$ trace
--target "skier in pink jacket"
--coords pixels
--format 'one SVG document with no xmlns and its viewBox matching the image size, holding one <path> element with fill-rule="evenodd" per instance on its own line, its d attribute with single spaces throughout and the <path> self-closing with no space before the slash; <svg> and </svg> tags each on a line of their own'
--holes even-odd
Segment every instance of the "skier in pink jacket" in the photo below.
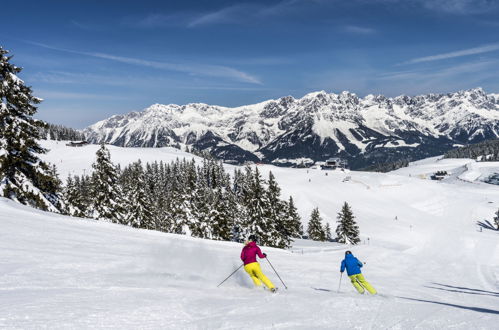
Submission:
<svg viewBox="0 0 499 330">
<path fill-rule="evenodd" d="M 266 257 L 266 254 L 261 252 L 260 248 L 256 244 L 256 235 L 251 235 L 248 242 L 247 242 L 242 250 L 241 255 L 241 260 L 243 261 L 245 270 L 250 276 L 256 286 L 259 287 L 264 283 L 273 293 L 276 289 L 272 282 L 265 276 L 261 270 L 259 263 L 256 260 L 256 256 L 262 259 Z"/>
</svg>

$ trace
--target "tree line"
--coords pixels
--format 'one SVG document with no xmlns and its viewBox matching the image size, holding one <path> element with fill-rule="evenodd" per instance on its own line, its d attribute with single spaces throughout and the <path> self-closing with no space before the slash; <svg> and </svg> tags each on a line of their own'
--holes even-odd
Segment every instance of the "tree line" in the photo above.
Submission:
<svg viewBox="0 0 499 330">
<path fill-rule="evenodd" d="M 475 144 L 463 146 L 449 151 L 445 153 L 444 158 L 467 158 L 474 159 L 480 161 L 499 161 L 499 139 L 492 139 Z"/>
<path fill-rule="evenodd" d="M 40 138 L 49 140 L 66 141 L 84 141 L 85 137 L 84 133 L 78 130 L 61 125 L 58 125 L 47 123 L 40 128 Z"/>
<path fill-rule="evenodd" d="M 392 162 L 378 163 L 369 166 L 364 168 L 360 169 L 361 171 L 378 172 L 386 173 L 392 171 L 396 170 L 400 168 L 403 168 L 408 166 L 410 162 L 410 159 L 401 159 Z"/>
<path fill-rule="evenodd" d="M 68 177 L 63 193 L 64 213 L 75 216 L 107 220 L 138 228 L 150 229 L 211 239 L 241 241 L 250 234 L 257 235 L 262 244 L 282 248 L 289 247 L 292 238 L 300 237 L 303 231 L 300 219 L 292 197 L 287 200 L 281 199 L 281 190 L 271 171 L 267 180 L 263 179 L 258 168 L 235 169 L 232 178 L 225 170 L 222 163 L 212 159 L 204 159 L 201 165 L 192 160 L 176 160 L 170 163 L 158 162 L 143 164 L 139 161 L 131 164 L 122 170 L 111 162 L 109 152 L 103 144 L 97 152 L 92 174 Z"/>
</svg>

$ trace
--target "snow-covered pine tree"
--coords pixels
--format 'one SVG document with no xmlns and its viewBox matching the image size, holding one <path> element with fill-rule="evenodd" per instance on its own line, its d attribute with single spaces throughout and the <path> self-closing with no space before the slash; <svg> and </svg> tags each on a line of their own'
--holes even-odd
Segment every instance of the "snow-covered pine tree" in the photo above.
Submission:
<svg viewBox="0 0 499 330">
<path fill-rule="evenodd" d="M 139 161 L 130 165 L 130 175 L 128 184 L 128 188 L 125 193 L 127 203 L 126 204 L 126 211 L 123 223 L 136 228 L 155 229 L 152 211 L 152 206 L 149 197 L 146 193 L 145 175 L 140 159 Z"/>
<path fill-rule="evenodd" d="M 212 226 L 211 222 L 212 210 L 214 206 L 214 197 L 213 192 L 209 185 L 210 178 L 209 174 L 208 163 L 205 159 L 201 168 L 198 169 L 198 173 L 197 180 L 193 182 L 194 186 L 191 188 L 187 185 L 190 202 L 189 203 L 192 216 L 190 222 L 190 229 L 193 237 L 212 238 Z"/>
<path fill-rule="evenodd" d="M 307 231 L 309 239 L 317 241 L 325 241 L 326 239 L 326 234 L 322 225 L 322 219 L 319 212 L 319 210 L 317 207 L 313 209 L 308 225 Z"/>
<path fill-rule="evenodd" d="M 183 180 L 181 164 L 178 158 L 170 167 L 168 181 L 168 187 L 167 206 L 168 213 L 166 214 L 167 218 L 170 223 L 170 227 L 168 231 L 174 233 L 191 235 L 191 223 L 192 217 L 189 200 L 190 200 L 190 196 L 187 192 L 185 179 Z"/>
<path fill-rule="evenodd" d="M 495 227 L 496 225 L 496 230 L 498 230 L 499 232 L 499 210 L 497 211 L 496 211 L 494 219 Z"/>
<path fill-rule="evenodd" d="M 169 188 L 167 182 L 167 168 L 169 171 L 169 166 L 167 166 L 162 162 L 147 163 L 145 169 L 145 183 L 146 193 L 152 204 L 153 227 L 157 230 L 167 232 L 170 230 L 171 225 L 167 214 L 169 213 L 167 208 L 168 200 L 168 194 Z"/>
<path fill-rule="evenodd" d="M 79 217 L 85 217 L 85 209 L 87 209 L 89 205 L 85 205 L 82 201 L 81 194 L 81 186 L 80 179 L 77 175 L 73 178 L 70 174 L 66 180 L 66 184 L 63 190 L 63 201 L 64 207 L 63 212 L 68 215 Z"/>
<path fill-rule="evenodd" d="M 336 231 L 337 236 L 336 240 L 340 243 L 348 243 L 354 245 L 360 243 L 359 233 L 359 229 L 354 219 L 355 218 L 351 209 L 347 202 L 345 202 L 341 210 L 338 214 L 337 220 L 338 224 Z"/>
<path fill-rule="evenodd" d="M 234 200 L 235 206 L 234 205 L 235 214 L 233 223 L 231 231 L 231 240 L 237 242 L 242 242 L 246 239 L 245 235 L 245 231 L 243 229 L 243 224 L 246 217 L 247 211 L 245 205 L 245 191 L 250 190 L 246 186 L 247 182 L 245 174 L 240 170 L 236 168 L 234 172 L 231 189 Z"/>
<path fill-rule="evenodd" d="M 111 161 L 109 152 L 103 143 L 100 148 L 96 153 L 96 161 L 92 166 L 94 170 L 92 174 L 92 217 L 97 219 L 101 218 L 110 220 L 116 223 L 122 223 L 124 218 L 124 211 L 122 206 L 124 202 L 123 194 L 121 190 L 121 186 L 118 183 L 118 171 L 116 167 Z"/>
<path fill-rule="evenodd" d="M 300 238 L 303 234 L 303 226 L 301 222 L 301 218 L 298 213 L 292 197 L 291 195 L 287 204 L 287 208 L 285 214 L 287 225 L 290 231 L 290 236 L 294 238 Z"/>
<path fill-rule="evenodd" d="M 232 240 L 232 232 L 234 224 L 237 220 L 237 205 L 236 198 L 231 189 L 230 175 L 226 174 L 222 163 L 217 164 L 218 179 L 219 183 L 214 192 L 214 204 L 212 209 L 211 222 L 212 238 L 219 240 Z"/>
<path fill-rule="evenodd" d="M 75 184 L 78 188 L 78 201 L 80 206 L 81 204 L 82 217 L 87 217 L 91 218 L 93 214 L 92 206 L 93 198 L 93 183 L 91 175 L 83 175 L 78 179 L 75 175 Z M 79 181 L 79 186 L 78 184 Z"/>
<path fill-rule="evenodd" d="M 22 69 L 10 63 L 11 57 L 7 56 L 9 52 L 0 46 L 0 195 L 17 201 L 23 204 L 30 205 L 45 210 L 58 212 L 60 184 L 59 180 L 53 177 L 53 172 L 47 164 L 41 161 L 38 155 L 47 152 L 36 142 L 40 137 L 40 129 L 43 123 L 32 118 L 36 111 L 41 99 L 34 97 L 31 90 L 17 75 Z"/>
<path fill-rule="evenodd" d="M 286 215 L 287 207 L 286 202 L 280 199 L 280 188 L 278 185 L 272 172 L 269 172 L 269 178 L 267 184 L 267 188 L 265 193 L 266 197 L 267 207 L 265 212 L 265 216 L 268 220 L 269 223 L 268 230 L 272 231 L 272 241 L 271 246 L 282 248 L 286 248 L 290 246 L 293 228 L 290 228 L 290 224 L 287 220 Z"/>
<path fill-rule="evenodd" d="M 326 227 L 325 225 L 324 231 L 326 236 L 326 241 L 331 241 L 332 239 L 331 227 L 330 227 L 329 223 L 326 223 Z"/>
<path fill-rule="evenodd" d="M 264 184 L 259 171 L 257 167 L 254 173 L 249 166 L 246 169 L 246 180 L 248 181 L 243 184 L 243 203 L 245 211 L 243 220 L 242 221 L 242 227 L 246 237 L 252 234 L 256 235 L 261 245 L 272 245 L 273 241 L 273 231 L 268 219 L 265 215 L 268 204 L 266 200 Z"/>
</svg>

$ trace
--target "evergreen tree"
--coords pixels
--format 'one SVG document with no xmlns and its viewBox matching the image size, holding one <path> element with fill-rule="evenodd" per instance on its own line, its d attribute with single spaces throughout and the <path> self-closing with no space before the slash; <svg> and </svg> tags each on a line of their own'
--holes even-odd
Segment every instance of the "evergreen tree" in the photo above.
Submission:
<svg viewBox="0 0 499 330">
<path fill-rule="evenodd" d="M 93 201 L 93 183 L 92 178 L 88 175 L 83 175 L 79 181 L 79 187 L 77 177 L 75 177 L 75 184 L 77 185 L 79 193 L 78 194 L 78 202 L 81 206 L 82 216 L 91 218 L 93 215 L 92 205 Z"/>
<path fill-rule="evenodd" d="M 130 165 L 131 172 L 129 186 L 128 190 L 125 193 L 127 204 L 127 208 L 123 223 L 136 228 L 155 229 L 153 218 L 152 206 L 150 202 L 149 198 L 146 194 L 145 185 L 145 176 L 142 165 L 139 160 L 139 162 Z"/>
<path fill-rule="evenodd" d="M 146 194 L 152 202 L 152 224 L 153 228 L 160 231 L 169 232 L 171 225 L 168 216 L 169 212 L 167 199 L 169 190 L 167 176 L 167 170 L 169 170 L 169 166 L 167 166 L 161 161 L 160 163 L 155 162 L 151 164 L 147 163 L 145 170 L 145 188 Z"/>
<path fill-rule="evenodd" d="M 124 217 L 122 204 L 124 201 L 121 187 L 118 183 L 118 170 L 111 161 L 109 152 L 103 143 L 95 155 L 97 156 L 96 161 L 92 166 L 94 170 L 92 174 L 92 218 L 102 218 L 110 220 L 117 223 L 122 223 Z"/>
<path fill-rule="evenodd" d="M 183 180 L 181 164 L 177 158 L 171 167 L 169 175 L 169 180 L 168 188 L 169 192 L 167 198 L 167 207 L 168 211 L 167 216 L 169 220 L 170 227 L 168 231 L 177 234 L 185 234 L 191 236 L 192 218 L 190 203 L 191 196 Z"/>
<path fill-rule="evenodd" d="M 37 110 L 37 106 L 42 100 L 33 96 L 31 88 L 26 86 L 22 80 L 16 76 L 22 69 L 10 63 L 11 57 L 7 56 L 8 52 L 0 46 L 0 195 L 17 201 L 23 204 L 30 205 L 45 210 L 58 212 L 60 184 L 59 180 L 53 176 L 54 172 L 47 164 L 41 161 L 38 155 L 47 152 L 37 142 L 40 137 L 40 129 L 43 123 L 32 118 Z"/>
<path fill-rule="evenodd" d="M 84 211 L 87 206 L 82 203 L 81 194 L 81 187 L 80 180 L 78 176 L 72 177 L 69 175 L 66 181 L 66 184 L 63 190 L 63 195 L 64 207 L 63 211 L 65 214 L 80 217 L 84 217 L 85 213 Z"/>
<path fill-rule="evenodd" d="M 194 188 L 190 192 L 190 206 L 192 217 L 190 221 L 190 228 L 192 236 L 203 238 L 212 238 L 212 221 L 214 202 L 213 190 L 209 186 L 210 179 L 206 160 L 199 172 L 198 182 L 194 184 Z"/>
<path fill-rule="evenodd" d="M 359 229 L 354 219 L 355 218 L 351 209 L 347 202 L 345 202 L 341 210 L 338 214 L 338 225 L 336 229 L 337 239 L 336 237 L 337 242 L 346 244 L 347 243 L 354 245 L 360 243 L 359 233 Z"/>
<path fill-rule="evenodd" d="M 235 194 L 232 192 L 231 187 L 230 176 L 226 174 L 222 163 L 218 163 L 217 166 L 219 180 L 219 184 L 214 193 L 214 203 L 211 220 L 212 224 L 212 238 L 220 240 L 233 240 L 233 232 L 234 224 L 238 221 L 237 210 L 237 203 Z"/>
<path fill-rule="evenodd" d="M 266 191 L 266 199 L 267 205 L 265 213 L 265 216 L 269 224 L 269 228 L 272 232 L 272 241 L 270 245 L 281 248 L 288 248 L 291 242 L 291 238 L 293 234 L 293 229 L 285 216 L 288 208 L 285 201 L 280 199 L 280 188 L 277 183 L 273 174 L 269 171 L 269 178 Z"/>
<path fill-rule="evenodd" d="M 310 240 L 311 239 L 317 241 L 325 241 L 326 239 L 326 234 L 322 225 L 322 219 L 320 215 L 319 210 L 318 208 L 314 208 L 311 214 L 310 221 L 309 219 L 307 232 Z"/>
<path fill-rule="evenodd" d="M 246 167 L 246 179 L 243 185 L 244 190 L 243 194 L 244 216 L 243 214 L 242 226 L 246 237 L 252 234 L 256 235 L 262 245 L 272 245 L 274 232 L 271 227 L 271 223 L 265 215 L 268 204 L 266 201 L 264 183 L 259 172 L 258 168 L 256 168 L 254 174 L 250 167 Z"/>
<path fill-rule="evenodd" d="M 236 168 L 234 172 L 232 184 L 232 194 L 234 205 L 233 207 L 234 211 L 234 217 L 231 232 L 231 240 L 237 242 L 242 242 L 246 239 L 245 235 L 244 224 L 247 212 L 245 205 L 245 195 L 248 190 L 246 176 L 242 171 Z"/>
<path fill-rule="evenodd" d="M 287 208 L 285 214 L 286 222 L 290 232 L 290 236 L 294 238 L 300 238 L 303 234 L 303 226 L 301 222 L 301 218 L 298 213 L 296 206 L 294 205 L 294 201 L 291 195 L 287 204 Z"/>
<path fill-rule="evenodd" d="M 330 227 L 329 223 L 326 223 L 326 225 L 324 229 L 326 241 L 331 241 L 332 239 L 331 227 Z"/>
</svg>

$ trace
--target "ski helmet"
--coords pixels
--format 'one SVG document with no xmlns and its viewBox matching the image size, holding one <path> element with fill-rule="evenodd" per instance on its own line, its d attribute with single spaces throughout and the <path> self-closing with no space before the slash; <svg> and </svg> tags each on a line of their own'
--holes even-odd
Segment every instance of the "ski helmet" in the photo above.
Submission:
<svg viewBox="0 0 499 330">
<path fill-rule="evenodd" d="M 348 251 L 345 252 L 345 256 L 350 254 L 351 256 L 352 252 L 348 250 Z"/>
<path fill-rule="evenodd" d="M 256 242 L 257 240 L 257 239 L 256 235 L 253 234 L 248 237 L 249 241 L 251 241 Z"/>
</svg>

